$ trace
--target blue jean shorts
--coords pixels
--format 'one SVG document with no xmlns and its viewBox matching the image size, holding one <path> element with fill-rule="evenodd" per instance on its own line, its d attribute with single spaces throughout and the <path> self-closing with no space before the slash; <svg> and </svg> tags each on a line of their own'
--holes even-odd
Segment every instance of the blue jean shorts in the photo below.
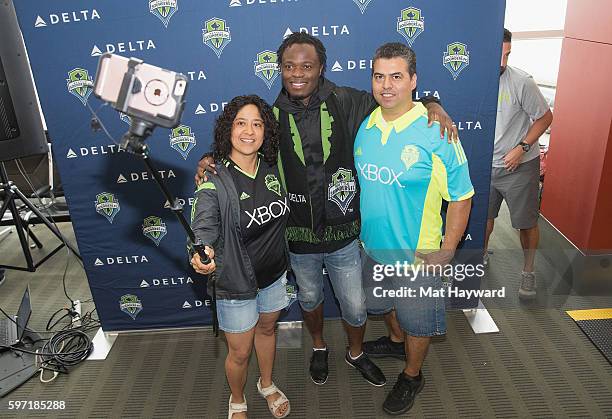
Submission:
<svg viewBox="0 0 612 419">
<path fill-rule="evenodd" d="M 407 274 L 402 270 L 400 274 L 388 272 L 385 276 L 382 271 L 384 265 L 379 264 L 362 251 L 363 271 L 363 284 L 368 312 L 375 315 L 382 314 L 395 310 L 397 319 L 402 330 L 411 336 L 423 337 L 441 335 L 446 334 L 446 315 L 444 291 L 445 286 L 439 276 L 427 275 L 420 273 L 414 274 L 412 270 Z"/>
<path fill-rule="evenodd" d="M 342 317 L 350 326 L 357 327 L 364 325 L 367 319 L 367 313 L 364 293 L 362 287 L 361 257 L 358 242 L 354 240 L 346 246 L 334 252 L 328 253 L 304 254 L 290 253 L 291 266 L 296 278 L 298 289 L 298 299 L 303 310 L 309 312 L 315 310 L 324 300 L 324 285 L 325 279 L 322 269 L 326 267 L 334 293 L 339 302 Z"/>
<path fill-rule="evenodd" d="M 228 333 L 243 333 L 252 329 L 258 322 L 260 313 L 272 313 L 284 309 L 288 304 L 289 300 L 286 289 L 287 279 L 284 273 L 280 278 L 266 288 L 259 290 L 256 298 L 247 300 L 227 300 L 221 299 L 217 300 L 217 314 L 220 329 Z"/>
</svg>

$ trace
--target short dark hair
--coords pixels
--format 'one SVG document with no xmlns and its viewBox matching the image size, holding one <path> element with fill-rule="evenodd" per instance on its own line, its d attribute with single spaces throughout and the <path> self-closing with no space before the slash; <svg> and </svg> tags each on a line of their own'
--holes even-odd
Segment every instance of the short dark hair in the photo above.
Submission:
<svg viewBox="0 0 612 419">
<path fill-rule="evenodd" d="M 504 28 L 503 43 L 510 42 L 512 41 L 512 31 L 511 33 L 508 29 Z"/>
<path fill-rule="evenodd" d="M 286 49 L 295 44 L 308 44 L 314 47 L 322 68 L 321 76 L 325 74 L 327 56 L 326 55 L 326 50 L 322 42 L 317 38 L 305 32 L 295 32 L 285 38 L 279 47 L 277 53 L 278 62 L 282 70 L 282 58 Z"/>
<path fill-rule="evenodd" d="M 279 144 L 280 132 L 279 125 L 270 106 L 262 99 L 258 96 L 254 95 L 238 96 L 232 99 L 225 107 L 220 116 L 216 119 L 214 130 L 214 141 L 212 145 L 213 158 L 217 161 L 221 161 L 228 158 L 232 150 L 231 137 L 231 133 L 234 120 L 239 111 L 245 106 L 251 104 L 257 107 L 264 123 L 264 139 L 260 151 L 263 155 L 264 160 L 270 164 L 276 163 Z"/>
<path fill-rule="evenodd" d="M 401 58 L 405 60 L 407 64 L 410 77 L 416 74 L 416 54 L 410 47 L 398 42 L 385 43 L 377 49 L 373 58 L 373 64 L 378 59 L 382 59 Z"/>
</svg>

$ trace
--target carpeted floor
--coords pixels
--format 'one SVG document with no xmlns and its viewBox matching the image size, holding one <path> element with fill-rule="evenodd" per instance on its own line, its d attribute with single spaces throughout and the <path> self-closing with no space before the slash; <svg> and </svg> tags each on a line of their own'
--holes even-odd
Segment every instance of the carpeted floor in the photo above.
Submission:
<svg viewBox="0 0 612 419">
<path fill-rule="evenodd" d="M 530 417 L 612 417 L 612 367 L 566 314 L 564 310 L 612 306 L 612 298 L 576 296 L 553 292 L 559 289 L 559 282 L 551 273 L 556 269 L 540 254 L 536 262 L 543 294 L 535 304 L 520 304 L 516 296 L 521 259 L 517 234 L 508 226 L 507 214 L 503 212 L 492 238 L 491 265 L 486 282 L 488 288 L 507 287 L 507 299 L 483 301 L 500 329 L 496 334 L 474 335 L 462 312 L 448 313 L 448 336 L 434 341 L 423 369 L 427 383 L 407 417 L 455 418 Z M 156 417 L 222 418 L 227 416 L 228 387 L 225 380 L 223 366 L 226 349 L 223 339 L 214 339 L 208 328 L 190 331 L 120 335 L 106 361 L 87 361 L 51 383 L 43 384 L 36 377 L 0 400 L 0 417 L 101 418 Z M 386 417 L 380 406 L 404 364 L 398 360 L 376 360 L 388 378 L 388 384 L 381 388 L 372 387 L 343 361 L 345 341 L 340 320 L 328 320 L 324 333 L 330 347 L 330 378 L 324 386 L 315 386 L 307 376 L 311 340 L 305 330 L 300 330 L 302 345 L 296 348 L 279 348 L 275 368 L 274 380 L 291 400 L 293 418 L 363 418 Z M 42 331 L 50 315 L 67 302 L 61 283 L 67 259 L 61 251 L 35 273 L 8 271 L 6 281 L 0 288 L 0 306 L 9 313 L 15 311 L 26 283 L 30 285 L 35 309 L 29 326 Z M 264 401 L 256 392 L 257 364 L 252 358 L 246 392 L 251 418 L 271 418 Z M 67 289 L 72 298 L 87 300 L 90 295 L 84 272 L 75 259 L 71 257 L 67 272 Z M 64 400 L 66 409 L 54 411 L 8 411 L 8 400 Z M 4 263 L 22 264 L 16 233 L 0 240 L 0 260 Z M 368 323 L 367 338 L 379 337 L 385 331 L 382 319 L 373 318 Z M 37 234 L 50 247 L 54 239 L 41 227 L 36 227 Z M 74 236 L 70 224 L 64 224 L 61 229 L 74 242 Z M 94 308 L 88 302 L 84 309 Z"/>
</svg>

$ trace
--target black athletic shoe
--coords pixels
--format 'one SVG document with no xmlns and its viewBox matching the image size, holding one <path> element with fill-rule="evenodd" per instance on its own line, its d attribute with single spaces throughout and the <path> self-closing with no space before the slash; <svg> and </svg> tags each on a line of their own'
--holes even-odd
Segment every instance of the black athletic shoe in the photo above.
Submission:
<svg viewBox="0 0 612 419">
<path fill-rule="evenodd" d="M 414 400 L 417 394 L 423 389 L 425 382 L 421 372 L 419 372 L 419 376 L 415 378 L 410 377 L 402 371 L 399 375 L 396 383 L 391 391 L 387 396 L 383 404 L 383 410 L 390 415 L 400 415 L 410 410 L 414 403 Z"/>
<path fill-rule="evenodd" d="M 363 350 L 370 358 L 394 357 L 402 360 L 406 358 L 404 343 L 402 342 L 398 343 L 394 342 L 387 336 L 384 336 L 376 340 L 364 342 L 363 346 Z"/>
<path fill-rule="evenodd" d="M 326 383 L 328 376 L 328 349 L 324 350 L 313 350 L 310 362 L 310 375 L 313 382 L 318 385 L 322 385 Z"/>
<path fill-rule="evenodd" d="M 362 353 L 357 359 L 353 360 L 350 356 L 348 350 L 345 357 L 345 361 L 351 366 L 357 369 L 368 382 L 373 385 L 378 387 L 383 386 L 386 382 L 386 377 L 376 364 L 371 361 L 365 353 Z"/>
</svg>

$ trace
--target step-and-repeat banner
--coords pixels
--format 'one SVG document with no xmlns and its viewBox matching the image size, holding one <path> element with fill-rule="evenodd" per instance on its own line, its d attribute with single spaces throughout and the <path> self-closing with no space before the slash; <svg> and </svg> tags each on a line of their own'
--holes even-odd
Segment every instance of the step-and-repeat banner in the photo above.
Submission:
<svg viewBox="0 0 612 419">
<path fill-rule="evenodd" d="M 273 103 L 281 87 L 276 51 L 284 36 L 300 30 L 320 38 L 328 50 L 327 76 L 336 83 L 370 91 L 371 57 L 379 44 L 391 41 L 405 42 L 416 51 L 418 59 L 418 96 L 431 95 L 438 97 L 458 125 L 476 191 L 471 218 L 463 248 L 482 248 L 487 204 L 499 74 L 500 51 L 505 1 L 449 0 L 95 0 L 19 0 L 15 4 L 68 202 L 78 243 L 96 306 L 105 331 L 197 326 L 211 323 L 210 300 L 205 293 L 205 278 L 194 273 L 189 266 L 185 249 L 185 234 L 140 159 L 120 150 L 117 144 L 130 121 L 91 95 L 99 55 L 106 52 L 141 58 L 145 62 L 186 74 L 190 80 L 182 125 L 173 130 L 157 129 L 148 142 L 162 178 L 185 205 L 185 214 L 189 214 L 194 190 L 193 175 L 200 156 L 210 148 L 214 121 L 227 102 L 236 95 L 254 93 Z M 90 105 L 115 141 L 111 141 L 103 130 L 92 129 Z M 339 314 L 330 293 L 324 310 L 329 317 Z M 294 304 L 285 319 L 299 319 L 298 304 Z M 478 281 L 468 286 L 479 287 Z"/>
</svg>

